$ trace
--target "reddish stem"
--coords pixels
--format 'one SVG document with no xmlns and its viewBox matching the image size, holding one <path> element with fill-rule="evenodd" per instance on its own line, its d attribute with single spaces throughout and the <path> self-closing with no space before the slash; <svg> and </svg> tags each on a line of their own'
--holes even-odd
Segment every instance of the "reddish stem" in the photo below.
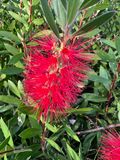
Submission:
<svg viewBox="0 0 120 160">
<path fill-rule="evenodd" d="M 79 29 L 82 27 L 83 21 L 85 17 L 85 15 L 87 11 L 88 10 L 84 10 L 83 15 L 80 21 L 79 25 Z"/>
<path fill-rule="evenodd" d="M 111 97 L 112 99 L 112 91 L 115 89 L 115 85 L 118 77 L 119 67 L 119 62 L 117 68 L 117 69 L 116 73 L 115 73 L 112 81 L 110 90 L 108 95 L 106 107 L 105 110 L 107 114 L 109 108 Z"/>
<path fill-rule="evenodd" d="M 21 17 L 22 9 L 22 0 L 20 0 L 20 15 Z"/>
</svg>

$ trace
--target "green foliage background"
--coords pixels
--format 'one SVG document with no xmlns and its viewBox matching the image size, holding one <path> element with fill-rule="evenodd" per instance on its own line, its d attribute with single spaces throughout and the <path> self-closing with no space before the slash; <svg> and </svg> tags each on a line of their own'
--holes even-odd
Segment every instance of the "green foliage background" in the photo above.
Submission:
<svg viewBox="0 0 120 160">
<path fill-rule="evenodd" d="M 25 0 L 21 1 L 22 3 L 18 0 L 1 0 L 0 3 L 0 118 L 0 159 L 3 160 L 69 160 L 96 160 L 98 155 L 99 146 L 99 142 L 102 131 L 86 133 L 82 132 L 91 129 L 101 127 L 105 127 L 109 125 L 119 123 L 120 119 L 120 80 L 118 66 L 120 58 L 120 2 L 116 0 L 51 0 L 49 5 L 47 0 L 32 0 L 32 12 L 30 12 L 30 0 Z M 95 57 L 92 65 L 92 70 L 89 74 L 89 80 L 84 83 L 86 83 L 86 87 L 83 93 L 67 116 L 58 121 L 53 121 L 52 124 L 48 122 L 46 124 L 46 139 L 44 151 L 43 152 L 42 139 L 42 122 L 38 123 L 36 115 L 32 113 L 32 110 L 30 106 L 26 106 L 24 102 L 24 92 L 22 83 L 24 66 L 23 60 L 24 54 L 24 47 L 25 43 L 28 43 L 28 40 L 31 35 L 40 36 L 44 33 L 54 32 L 57 37 L 60 38 L 65 34 L 68 28 L 71 36 L 79 36 L 89 38 L 96 36 L 100 37 L 94 40 L 94 42 L 91 49 L 94 50 Z M 79 25 L 80 19 L 83 19 L 81 27 Z M 108 104 L 108 114 L 105 110 Z"/>
</svg>

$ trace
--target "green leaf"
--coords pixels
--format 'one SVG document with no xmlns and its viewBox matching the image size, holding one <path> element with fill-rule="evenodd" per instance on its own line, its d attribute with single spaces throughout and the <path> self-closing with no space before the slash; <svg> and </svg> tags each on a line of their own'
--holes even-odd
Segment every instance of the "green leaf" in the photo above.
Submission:
<svg viewBox="0 0 120 160">
<path fill-rule="evenodd" d="M 85 37 L 87 37 L 91 38 L 98 34 L 99 34 L 99 33 L 101 30 L 97 28 L 97 29 L 94 30 L 85 34 Z"/>
<path fill-rule="evenodd" d="M 64 6 L 66 10 L 67 6 L 68 1 L 66 0 L 61 0 L 61 1 Z"/>
<path fill-rule="evenodd" d="M 6 153 L 5 155 L 4 153 L 4 160 L 8 160 L 7 157 Z"/>
<path fill-rule="evenodd" d="M 33 151 L 27 151 L 25 150 L 20 153 L 16 155 L 15 160 L 30 160 L 32 152 Z"/>
<path fill-rule="evenodd" d="M 54 140 L 54 141 L 58 139 L 60 136 L 64 134 L 65 130 L 66 129 L 62 127 L 58 129 L 57 132 L 53 133 L 51 137 L 50 135 L 50 139 Z"/>
<path fill-rule="evenodd" d="M 77 153 L 74 151 L 68 143 L 66 143 L 67 148 L 67 152 L 71 160 L 72 157 L 72 160 L 81 160 Z"/>
<path fill-rule="evenodd" d="M 34 115 L 29 115 L 29 120 L 32 128 L 36 128 L 40 130 L 38 131 L 42 131 L 41 125 L 39 124 L 37 119 L 36 119 Z"/>
<path fill-rule="evenodd" d="M 88 134 L 85 138 L 83 144 L 83 151 L 85 155 L 89 150 L 91 146 L 92 142 L 94 139 L 96 135 L 96 133 L 90 133 L 92 134 Z"/>
<path fill-rule="evenodd" d="M 0 69 L 0 74 L 13 75 L 19 74 L 23 72 L 23 69 L 15 67 L 9 67 L 5 68 L 1 70 Z"/>
<path fill-rule="evenodd" d="M 112 54 L 106 53 L 105 51 L 101 50 L 99 50 L 97 55 L 103 60 L 101 61 L 108 62 L 115 62 L 116 60 L 114 55 Z"/>
<path fill-rule="evenodd" d="M 25 19 L 23 18 L 25 17 L 22 17 L 14 12 L 13 11 L 9 11 L 9 13 L 13 18 L 22 23 L 23 23 L 23 25 L 27 26 L 27 23 Z"/>
<path fill-rule="evenodd" d="M 12 54 L 13 55 L 14 55 L 21 53 L 17 50 L 19 49 L 17 49 L 13 46 L 9 44 L 5 43 L 4 43 L 6 50 Z"/>
<path fill-rule="evenodd" d="M 40 136 L 41 134 L 41 130 L 37 128 L 28 128 L 26 129 L 19 134 L 20 137 L 24 139 L 31 138 L 31 137 Z"/>
<path fill-rule="evenodd" d="M 68 135 L 78 142 L 80 142 L 79 138 L 73 130 L 68 126 L 65 127 L 65 128 Z"/>
<path fill-rule="evenodd" d="M 2 54 L 5 55 L 9 53 L 7 50 L 4 50 L 0 51 L 1 56 Z"/>
<path fill-rule="evenodd" d="M 23 83 L 19 80 L 18 79 L 18 83 L 17 87 L 20 93 L 23 95 L 24 93 Z"/>
<path fill-rule="evenodd" d="M 36 25 L 42 25 L 44 22 L 43 18 L 37 18 L 33 20 L 33 23 Z"/>
<path fill-rule="evenodd" d="M 6 138 L 1 144 L 0 142 L 0 150 L 4 149 L 8 143 L 10 139 L 10 137 Z"/>
<path fill-rule="evenodd" d="M 84 9 L 92 6 L 96 4 L 97 3 L 99 2 L 96 0 L 84 0 L 84 1 L 81 6 L 80 9 Z"/>
<path fill-rule="evenodd" d="M 0 106 L 0 113 L 6 112 L 6 111 L 11 109 L 15 106 L 11 105 L 4 105 Z"/>
<path fill-rule="evenodd" d="M 71 24 L 76 16 L 78 10 L 79 10 L 81 3 L 82 5 L 82 0 L 68 0 L 68 5 L 67 16 L 67 20 L 68 24 Z"/>
<path fill-rule="evenodd" d="M 116 49 L 115 42 L 112 41 L 108 39 L 101 39 L 100 41 L 106 44 L 107 45 L 108 45 L 113 48 Z"/>
<path fill-rule="evenodd" d="M 99 75 L 89 73 L 88 76 L 89 74 L 89 80 L 96 82 L 101 83 L 105 86 L 105 88 L 109 90 L 109 89 L 111 82 L 109 78 L 109 80 L 100 76 L 97 76 Z"/>
<path fill-rule="evenodd" d="M 109 65 L 111 70 L 115 75 L 117 68 L 117 62 L 109 62 Z"/>
<path fill-rule="evenodd" d="M 62 153 L 63 153 L 61 149 L 57 143 L 52 140 L 47 138 L 48 139 L 46 139 L 49 144 L 58 151 Z"/>
<path fill-rule="evenodd" d="M 108 0 L 107 1 L 105 0 L 103 1 L 100 2 L 102 3 L 98 3 L 97 1 L 95 2 L 99 4 L 95 4 L 94 6 L 90 6 L 90 8 L 88 8 L 86 14 L 85 13 L 85 18 L 88 18 L 93 15 L 95 11 L 102 10 L 103 10 L 109 7 L 109 5 L 110 5 Z"/>
<path fill-rule="evenodd" d="M 119 54 L 120 54 L 120 37 L 116 39 L 116 48 Z"/>
<path fill-rule="evenodd" d="M 15 64 L 22 59 L 23 55 L 24 54 L 19 54 L 15 55 L 10 59 L 9 64 Z"/>
<path fill-rule="evenodd" d="M 93 108 L 88 107 L 86 108 L 81 108 L 75 109 L 77 108 L 71 109 L 68 111 L 69 113 L 78 114 L 86 114 L 90 112 L 95 111 L 95 109 Z"/>
<path fill-rule="evenodd" d="M 8 86 L 11 91 L 17 96 L 20 98 L 21 98 L 20 92 L 19 91 L 17 87 L 16 86 L 12 81 L 8 80 Z"/>
<path fill-rule="evenodd" d="M 93 30 L 99 27 L 105 23 L 114 15 L 115 15 L 116 12 L 114 11 L 109 11 L 105 13 L 99 16 L 98 16 L 94 19 L 89 22 L 82 27 L 81 26 L 80 30 L 79 30 L 74 34 L 76 35 L 80 35 Z"/>
<path fill-rule="evenodd" d="M 16 115 L 12 117 L 9 121 L 10 131 L 11 129 L 11 134 L 14 135 L 20 130 L 24 123 L 26 119 L 26 115 L 22 113 L 20 113 L 20 111 L 18 116 Z"/>
<path fill-rule="evenodd" d="M 46 122 L 45 126 L 46 126 L 47 129 L 54 133 L 55 133 L 59 130 L 58 129 L 57 127 L 50 124 Z"/>
<path fill-rule="evenodd" d="M 100 68 L 100 72 L 99 70 L 100 74 L 100 78 L 101 77 L 105 78 L 109 80 L 108 73 L 106 69 L 101 65 Z"/>
<path fill-rule="evenodd" d="M 49 7 L 48 4 L 47 0 L 41 0 L 41 3 L 44 14 L 49 25 L 57 37 L 59 37 L 59 32 L 55 23 L 54 18 L 52 12 Z"/>
<path fill-rule="evenodd" d="M 17 98 L 13 96 L 5 95 L 0 95 L 0 101 L 6 103 L 10 104 L 17 105 L 19 106 L 21 103 L 21 101 Z"/>
<path fill-rule="evenodd" d="M 34 6 L 35 5 L 39 5 L 37 4 L 41 1 L 39 0 L 32 0 L 32 5 Z"/>
<path fill-rule="evenodd" d="M 66 19 L 67 13 L 61 1 L 62 0 L 55 0 L 53 1 L 52 2 L 52 6 L 54 10 L 56 17 L 57 22 L 61 27 L 62 30 L 66 29 L 65 28 L 66 23 Z"/>
<path fill-rule="evenodd" d="M 99 102 L 97 103 L 102 102 L 108 101 L 107 100 L 107 98 L 103 97 L 100 96 L 93 93 L 86 93 L 82 94 L 82 96 L 85 100 L 95 102 Z"/>
<path fill-rule="evenodd" d="M 8 139 L 6 138 L 10 137 L 8 144 L 13 148 L 14 148 L 14 146 L 11 134 L 7 126 L 1 117 L 0 122 L 0 126 L 5 138 Z"/>
<path fill-rule="evenodd" d="M 11 32 L 5 31 L 0 31 L 0 37 L 4 37 L 8 39 L 9 40 L 11 40 L 19 43 L 20 41 L 18 37 Z"/>
</svg>

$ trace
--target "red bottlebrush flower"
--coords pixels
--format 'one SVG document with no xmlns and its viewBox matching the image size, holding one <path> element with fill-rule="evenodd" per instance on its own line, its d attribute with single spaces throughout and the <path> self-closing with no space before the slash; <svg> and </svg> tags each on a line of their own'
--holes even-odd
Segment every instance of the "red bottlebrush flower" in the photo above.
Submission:
<svg viewBox="0 0 120 160">
<path fill-rule="evenodd" d="M 77 97 L 82 90 L 84 85 L 83 81 L 87 78 L 86 73 L 89 69 L 88 63 L 90 62 L 92 57 L 91 54 L 87 54 L 85 49 L 81 48 L 83 47 L 81 46 L 85 44 L 79 40 L 77 41 L 73 44 L 68 44 L 67 46 L 63 47 L 61 42 L 60 46 L 59 48 L 57 40 L 54 37 L 50 36 L 46 36 L 38 39 L 33 39 L 32 41 L 37 43 L 37 45 L 33 46 L 28 46 L 28 55 L 25 59 L 26 67 L 25 66 L 24 79 L 24 87 L 27 98 L 29 103 L 33 103 L 32 102 L 36 104 L 36 109 L 39 109 L 40 115 L 41 116 L 42 114 L 45 118 L 49 115 L 48 114 L 52 116 L 53 117 L 57 115 L 59 114 L 57 113 L 65 113 L 66 109 L 70 108 L 71 104 L 72 104 L 76 101 Z"/>
<path fill-rule="evenodd" d="M 102 136 L 101 141 L 100 157 L 101 160 L 120 160 L 120 136 L 117 132 L 113 131 L 109 132 L 107 132 Z"/>
</svg>

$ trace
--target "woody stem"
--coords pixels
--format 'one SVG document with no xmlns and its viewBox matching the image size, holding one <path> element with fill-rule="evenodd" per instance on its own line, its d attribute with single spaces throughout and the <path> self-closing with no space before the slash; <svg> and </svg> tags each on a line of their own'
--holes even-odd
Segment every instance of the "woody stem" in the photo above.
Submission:
<svg viewBox="0 0 120 160">
<path fill-rule="evenodd" d="M 113 124 L 109 125 L 105 127 L 100 127 L 93 129 L 82 131 L 80 131 L 76 133 L 77 135 L 86 134 L 90 133 L 97 132 L 104 130 L 115 128 L 120 127 L 120 124 Z"/>
</svg>

